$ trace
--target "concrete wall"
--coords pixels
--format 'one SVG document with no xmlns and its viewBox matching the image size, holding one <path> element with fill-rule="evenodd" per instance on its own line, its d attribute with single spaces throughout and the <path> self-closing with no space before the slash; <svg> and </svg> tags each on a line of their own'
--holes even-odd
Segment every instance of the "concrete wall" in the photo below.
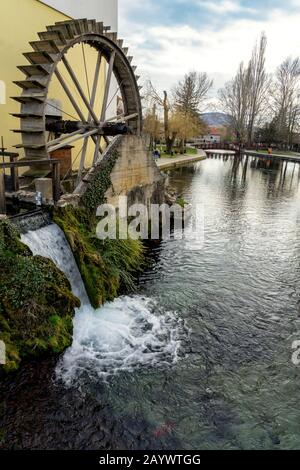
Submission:
<svg viewBox="0 0 300 470">
<path fill-rule="evenodd" d="M 112 184 L 106 194 L 107 202 L 118 207 L 118 200 L 119 196 L 128 195 L 128 205 L 136 203 L 142 203 L 148 206 L 152 203 L 163 203 L 164 191 L 161 190 L 164 185 L 164 179 L 162 175 L 150 154 L 145 148 L 141 138 L 134 136 L 126 136 L 122 139 L 118 149 L 120 156 L 111 173 L 111 180 Z"/>
<path fill-rule="evenodd" d="M 118 31 L 118 0 L 45 0 L 40 3 L 44 3 L 73 18 L 82 18 L 95 19 L 98 21 L 103 21 L 106 25 L 111 26 L 113 31 Z"/>
</svg>

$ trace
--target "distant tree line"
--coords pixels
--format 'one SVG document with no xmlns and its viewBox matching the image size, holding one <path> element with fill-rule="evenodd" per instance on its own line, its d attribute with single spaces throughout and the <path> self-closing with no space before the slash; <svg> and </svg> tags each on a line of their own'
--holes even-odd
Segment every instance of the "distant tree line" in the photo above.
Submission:
<svg viewBox="0 0 300 470">
<path fill-rule="evenodd" d="M 219 91 L 219 107 L 228 117 L 226 128 L 222 133 L 225 140 L 232 140 L 245 145 L 249 144 L 260 143 L 290 148 L 296 143 L 300 145 L 300 58 L 288 57 L 280 64 L 274 74 L 269 74 L 266 69 L 266 60 L 267 38 L 263 32 L 253 48 L 250 60 L 246 63 L 242 62 L 239 66 L 235 76 Z M 147 136 L 150 150 L 156 147 L 157 142 L 164 142 L 166 146 L 166 152 L 171 154 L 175 146 L 181 153 L 185 151 L 186 144 L 189 140 L 209 133 L 208 127 L 200 116 L 207 107 L 209 92 L 214 84 L 206 72 L 193 72 L 186 74 L 184 78 L 178 82 L 171 92 L 165 91 L 161 93 L 156 89 L 150 80 L 146 85 L 146 109 L 144 121 L 144 131 Z"/>
<path fill-rule="evenodd" d="M 274 75 L 267 74 L 265 62 L 267 39 L 263 32 L 258 43 L 254 47 L 250 61 L 246 65 L 241 63 L 234 78 L 219 91 L 220 104 L 223 111 L 229 115 L 229 124 L 237 140 L 243 144 L 262 143 L 280 145 L 290 149 L 298 138 L 300 126 L 300 62 L 298 58 L 287 57 L 278 67 Z"/>
</svg>

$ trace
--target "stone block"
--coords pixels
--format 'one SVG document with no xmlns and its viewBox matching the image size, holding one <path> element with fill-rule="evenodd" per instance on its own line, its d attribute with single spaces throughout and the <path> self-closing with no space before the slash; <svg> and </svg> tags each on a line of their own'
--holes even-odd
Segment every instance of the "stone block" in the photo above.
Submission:
<svg viewBox="0 0 300 470">
<path fill-rule="evenodd" d="M 35 180 L 35 186 L 36 192 L 41 192 L 43 202 L 48 202 L 53 200 L 53 194 L 52 179 L 50 178 L 38 178 L 36 179 Z"/>
</svg>

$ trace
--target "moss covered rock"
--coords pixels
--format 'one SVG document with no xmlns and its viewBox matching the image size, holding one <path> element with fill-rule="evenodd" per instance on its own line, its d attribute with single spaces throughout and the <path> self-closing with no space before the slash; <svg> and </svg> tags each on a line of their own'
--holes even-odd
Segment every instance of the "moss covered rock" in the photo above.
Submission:
<svg viewBox="0 0 300 470">
<path fill-rule="evenodd" d="M 80 301 L 72 294 L 69 282 L 63 273 L 50 260 L 37 256 L 33 256 L 29 248 L 20 241 L 20 237 L 16 229 L 7 222 L 1 221 L 0 226 L 0 338 L 6 345 L 6 364 L 2 366 L 5 371 L 9 371 L 17 369 L 22 359 L 38 356 L 45 353 L 60 353 L 72 343 L 72 321 L 75 307 L 80 307 Z"/>
<path fill-rule="evenodd" d="M 134 275 L 143 268 L 145 260 L 144 246 L 141 240 L 99 240 L 96 236 L 96 229 L 97 219 L 90 211 L 85 208 L 73 208 L 71 205 L 66 207 L 57 209 L 54 215 L 54 220 L 63 230 L 69 242 L 78 266 L 90 300 L 93 307 L 97 308 L 106 302 L 115 299 L 123 288 L 133 290 L 134 288 Z"/>
</svg>

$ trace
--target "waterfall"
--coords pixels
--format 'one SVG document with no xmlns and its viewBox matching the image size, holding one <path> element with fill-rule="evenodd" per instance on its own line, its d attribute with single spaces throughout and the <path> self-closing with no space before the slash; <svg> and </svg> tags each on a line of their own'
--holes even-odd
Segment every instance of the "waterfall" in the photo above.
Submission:
<svg viewBox="0 0 300 470">
<path fill-rule="evenodd" d="M 34 255 L 39 255 L 52 260 L 60 270 L 64 272 L 71 284 L 73 293 L 80 299 L 82 304 L 88 304 L 90 303 L 78 268 L 72 252 L 63 232 L 56 224 L 51 224 L 36 231 L 31 231 L 21 236 L 22 241 L 30 248 Z"/>
<path fill-rule="evenodd" d="M 148 366 L 169 365 L 177 361 L 180 344 L 180 330 L 182 326 L 175 313 L 165 311 L 152 299 L 140 296 L 123 296 L 95 311 L 91 306 L 80 273 L 69 245 L 62 230 L 56 224 L 52 224 L 35 231 L 22 235 L 22 241 L 30 248 L 34 255 L 39 255 L 51 259 L 61 271 L 65 273 L 71 284 L 73 293 L 81 300 L 81 306 L 76 312 L 74 320 L 74 327 L 73 344 L 66 352 L 57 367 L 57 373 L 68 385 L 76 382 L 81 375 L 86 373 L 90 376 L 95 375 L 102 378 L 106 378 L 121 371 L 131 371 L 137 367 Z"/>
</svg>

